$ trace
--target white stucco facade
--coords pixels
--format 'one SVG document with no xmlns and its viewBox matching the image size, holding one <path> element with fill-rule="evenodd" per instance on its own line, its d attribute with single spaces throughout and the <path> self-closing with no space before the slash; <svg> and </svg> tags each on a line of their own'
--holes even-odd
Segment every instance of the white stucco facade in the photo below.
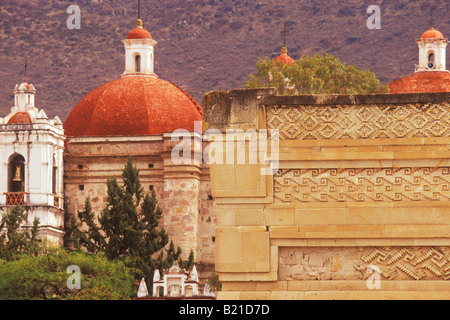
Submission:
<svg viewBox="0 0 450 320">
<path fill-rule="evenodd" d="M 446 71 L 446 48 L 448 43 L 448 39 L 432 38 L 421 38 L 416 41 L 418 45 L 419 49 L 419 63 L 416 67 L 416 72 L 433 71 Z"/>
</svg>

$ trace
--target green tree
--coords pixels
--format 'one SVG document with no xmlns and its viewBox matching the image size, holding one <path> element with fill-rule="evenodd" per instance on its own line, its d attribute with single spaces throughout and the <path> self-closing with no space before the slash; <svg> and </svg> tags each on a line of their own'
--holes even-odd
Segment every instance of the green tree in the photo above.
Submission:
<svg viewBox="0 0 450 320">
<path fill-rule="evenodd" d="M 217 273 L 213 272 L 214 273 L 211 273 L 206 282 L 210 287 L 210 290 L 215 293 L 222 290 L 222 283 L 219 281 L 219 277 Z"/>
<path fill-rule="evenodd" d="M 129 157 L 122 174 L 123 185 L 119 185 L 116 178 L 110 178 L 107 182 L 107 203 L 98 218 L 98 225 L 95 219 L 95 215 L 92 211 L 89 197 L 86 201 L 84 209 L 78 212 L 79 224 L 73 216 L 69 233 L 69 237 L 75 248 L 79 249 L 84 248 L 87 252 L 94 253 L 104 252 L 107 258 L 111 260 L 120 259 L 133 270 L 135 278 L 139 281 L 143 276 L 147 283 L 147 287 L 151 290 L 152 279 L 155 269 L 161 270 L 170 267 L 175 260 L 179 261 L 180 265 L 189 268 L 193 263 L 193 255 L 184 263 L 180 258 L 181 248 L 175 249 L 172 241 L 167 250 L 163 250 L 169 242 L 169 237 L 165 229 L 158 225 L 163 214 L 158 204 L 156 193 L 152 190 L 151 195 L 143 193 L 143 188 L 140 182 L 138 169 L 134 166 L 132 158 Z"/>
<path fill-rule="evenodd" d="M 0 258 L 9 261 L 15 259 L 19 255 L 23 253 L 32 254 L 36 255 L 39 251 L 39 245 L 37 237 L 39 221 L 36 217 L 30 230 L 22 227 L 23 223 L 27 221 L 28 215 L 27 211 L 23 207 L 16 205 L 4 214 L 0 222 L 0 231 L 5 230 L 0 235 Z"/>
<path fill-rule="evenodd" d="M 304 55 L 300 59 L 289 65 L 280 61 L 273 61 L 268 58 L 259 59 L 256 66 L 258 72 L 254 75 L 250 75 L 250 78 L 246 85 L 247 88 L 270 87 L 276 88 L 279 94 L 293 95 L 296 94 L 356 94 L 385 93 L 389 92 L 387 86 L 383 86 L 372 71 L 368 70 L 362 70 L 353 65 L 346 65 L 336 57 L 325 52 L 321 55 L 315 54 L 311 57 Z"/>
<path fill-rule="evenodd" d="M 46 247 L 39 255 L 33 256 L 22 254 L 16 260 L 7 262 L 0 260 L 0 300 L 24 300 L 37 299 L 42 300 L 53 299 L 66 300 L 70 299 L 83 300 L 104 300 L 131 299 L 135 294 L 135 280 L 130 269 L 125 266 L 121 261 L 110 262 L 104 255 L 93 255 L 80 252 L 69 252 L 65 249 Z M 78 266 L 80 271 L 80 289 L 69 289 L 67 284 L 73 274 L 67 270 L 69 266 Z"/>
<path fill-rule="evenodd" d="M 82 225 L 84 225 L 88 228 L 82 230 L 78 228 L 78 221 L 75 215 L 71 216 L 70 223 L 66 224 L 65 240 L 69 246 L 71 246 L 78 250 L 85 248 L 87 252 L 95 254 L 104 251 L 105 245 L 105 240 L 101 233 L 100 227 L 97 226 L 95 214 L 92 210 L 90 198 L 89 196 L 85 201 L 85 205 L 82 211 L 78 211 L 78 218 Z"/>
</svg>

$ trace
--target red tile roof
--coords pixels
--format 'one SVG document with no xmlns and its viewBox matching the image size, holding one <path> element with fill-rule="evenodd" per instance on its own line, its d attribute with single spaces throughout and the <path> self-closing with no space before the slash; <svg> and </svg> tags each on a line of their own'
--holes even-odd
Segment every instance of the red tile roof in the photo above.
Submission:
<svg viewBox="0 0 450 320">
<path fill-rule="evenodd" d="M 127 39 L 152 39 L 150 32 L 141 27 L 137 27 L 129 32 L 127 36 Z"/>
<path fill-rule="evenodd" d="M 422 34 L 421 38 L 423 39 L 430 38 L 435 38 L 444 39 L 444 37 L 442 33 L 437 30 L 436 31 L 433 27 L 431 28 Z"/>
<path fill-rule="evenodd" d="M 289 56 L 287 54 L 287 49 L 288 48 L 284 47 L 281 49 L 281 53 L 280 56 L 277 57 L 272 60 L 274 62 L 281 61 L 288 65 L 291 65 L 295 60 Z"/>
<path fill-rule="evenodd" d="M 17 112 L 9 119 L 8 124 L 31 124 L 32 122 L 31 118 L 27 112 Z"/>
<path fill-rule="evenodd" d="M 155 77 L 141 76 L 130 76 L 118 79 L 105 84 L 93 90 L 82 99 L 71 112 L 65 122 L 64 127 L 66 135 L 70 137 L 93 136 L 159 135 L 165 132 L 171 132 L 177 129 L 186 129 L 194 132 L 194 121 L 203 121 L 202 109 L 198 103 L 183 91 L 171 83 Z"/>
<path fill-rule="evenodd" d="M 443 72 L 435 71 L 426 71 L 422 72 L 418 72 L 413 75 L 402 78 L 395 81 L 389 84 L 388 86 L 390 89 L 390 93 L 416 93 L 439 92 L 450 92 L 450 72 L 442 71 Z"/>
</svg>

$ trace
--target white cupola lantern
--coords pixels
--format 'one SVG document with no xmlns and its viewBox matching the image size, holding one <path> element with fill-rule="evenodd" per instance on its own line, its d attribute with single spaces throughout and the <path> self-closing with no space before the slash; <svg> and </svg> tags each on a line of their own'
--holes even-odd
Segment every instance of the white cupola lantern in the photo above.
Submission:
<svg viewBox="0 0 450 320">
<path fill-rule="evenodd" d="M 35 111 L 35 97 L 36 90 L 34 86 L 25 82 L 23 82 L 15 86 L 14 90 L 14 94 L 15 98 L 14 105 L 12 112 L 25 112 L 30 110 Z"/>
<path fill-rule="evenodd" d="M 419 47 L 419 65 L 416 65 L 416 69 L 415 72 L 428 72 L 432 71 L 449 72 L 446 69 L 446 48 L 448 43 L 448 39 L 444 38 L 443 34 L 437 30 L 431 27 L 431 29 L 422 34 L 421 38 L 416 41 Z"/>
<path fill-rule="evenodd" d="M 141 19 L 137 19 L 137 27 L 129 32 L 126 39 L 122 41 L 125 46 L 125 70 L 122 77 L 127 76 L 139 75 L 140 76 L 157 76 L 154 72 L 154 48 L 157 42 L 153 40 L 151 34 L 143 28 L 143 23 Z"/>
</svg>

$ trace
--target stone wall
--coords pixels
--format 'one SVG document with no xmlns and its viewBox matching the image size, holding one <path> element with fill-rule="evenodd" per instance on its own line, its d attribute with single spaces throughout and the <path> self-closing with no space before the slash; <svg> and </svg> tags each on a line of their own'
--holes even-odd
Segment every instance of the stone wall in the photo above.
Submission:
<svg viewBox="0 0 450 320">
<path fill-rule="evenodd" d="M 229 124 L 218 123 L 218 129 L 230 128 L 279 130 L 278 165 L 273 176 L 260 175 L 262 164 L 214 164 L 210 166 L 212 191 L 217 206 L 216 253 L 216 269 L 224 287 L 218 298 L 229 299 L 428 299 L 450 298 L 448 255 L 450 248 L 449 172 L 450 142 L 449 93 L 429 94 L 405 94 L 305 96 L 275 96 L 270 89 L 254 90 L 231 90 L 226 98 L 220 93 L 221 100 L 226 102 L 224 114 L 228 114 Z M 380 271 L 381 288 L 370 287 L 366 281 L 373 273 L 370 265 Z M 206 116 L 210 128 L 215 128 L 215 118 Z M 215 101 L 213 93 L 209 93 L 203 101 Z M 204 103 L 205 115 L 212 106 Z"/>
<path fill-rule="evenodd" d="M 196 264 L 202 264 L 198 268 L 200 274 L 202 269 L 209 273 L 214 263 L 214 237 L 215 223 L 214 202 L 207 196 L 211 195 L 208 168 L 197 165 L 173 165 L 170 160 L 170 152 L 175 142 L 170 141 L 170 137 L 156 136 L 137 136 L 139 137 L 69 138 L 65 158 L 65 203 L 68 214 L 74 214 L 83 209 L 86 198 L 90 197 L 93 210 L 98 215 L 104 207 L 107 200 L 107 178 L 116 177 L 120 185 L 122 171 L 129 155 L 133 157 L 134 163 L 140 173 L 139 177 L 145 193 L 150 193 L 152 189 L 156 192 L 158 203 L 164 213 L 160 223 L 168 232 L 175 245 L 182 247 L 184 260 L 189 256 L 190 248 L 194 250 Z"/>
</svg>

